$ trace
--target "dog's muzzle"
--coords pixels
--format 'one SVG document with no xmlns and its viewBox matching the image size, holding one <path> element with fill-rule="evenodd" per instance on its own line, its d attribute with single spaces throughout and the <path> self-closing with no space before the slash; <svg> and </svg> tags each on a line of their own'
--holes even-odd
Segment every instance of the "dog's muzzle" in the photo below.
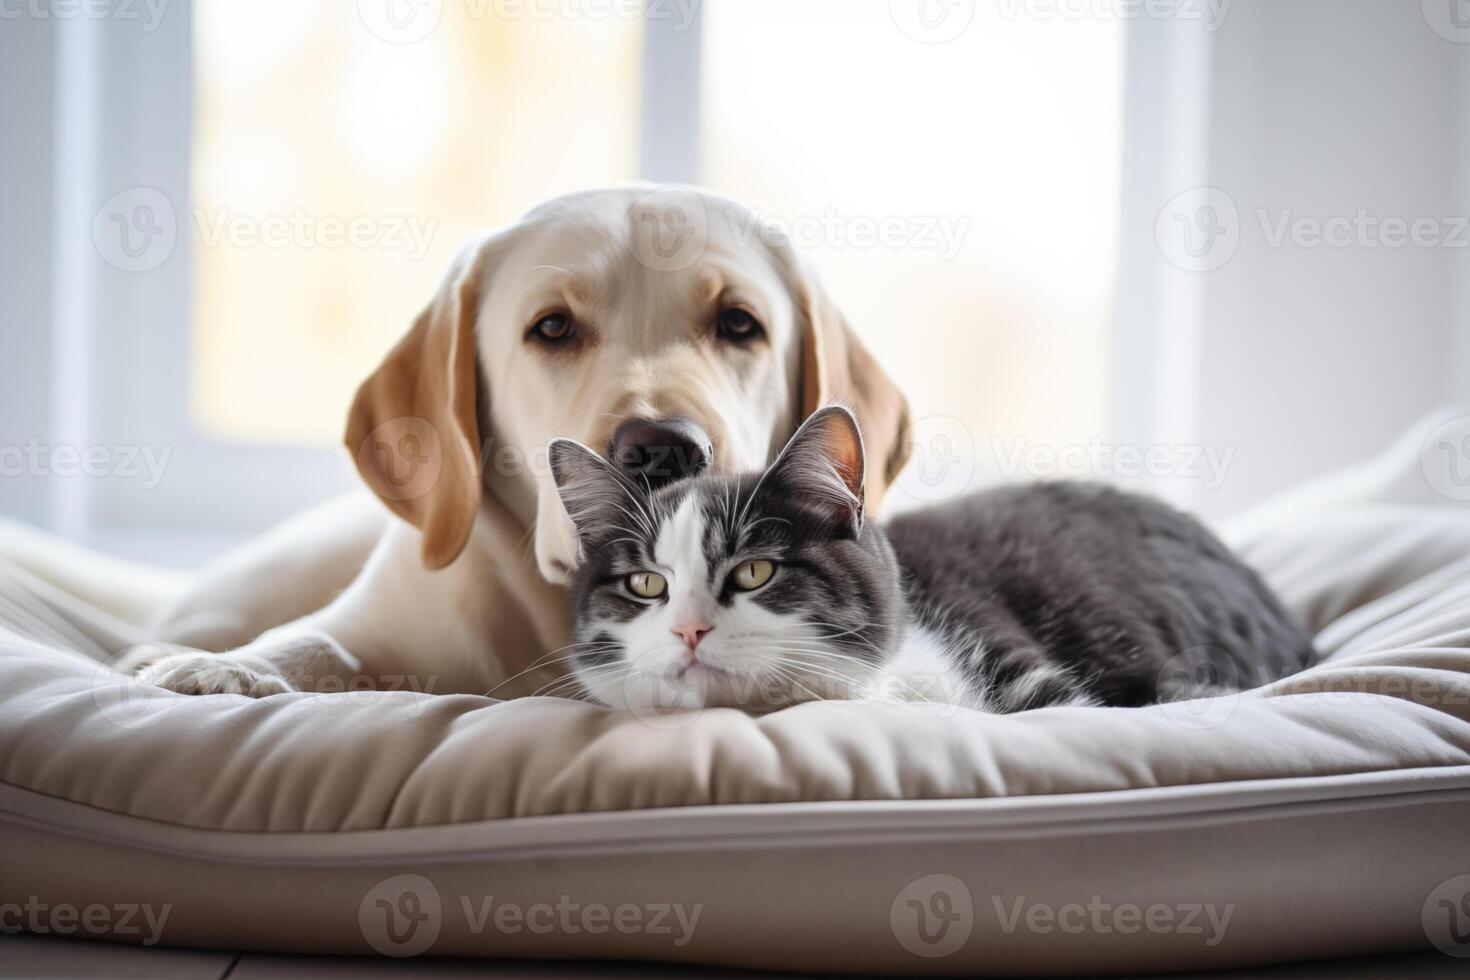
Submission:
<svg viewBox="0 0 1470 980">
<path fill-rule="evenodd" d="M 650 486 L 657 487 L 698 473 L 709 467 L 712 456 L 711 438 L 700 426 L 686 419 L 673 418 L 661 420 L 631 419 L 621 424 L 612 437 L 609 458 L 628 475 L 646 480 Z"/>
</svg>

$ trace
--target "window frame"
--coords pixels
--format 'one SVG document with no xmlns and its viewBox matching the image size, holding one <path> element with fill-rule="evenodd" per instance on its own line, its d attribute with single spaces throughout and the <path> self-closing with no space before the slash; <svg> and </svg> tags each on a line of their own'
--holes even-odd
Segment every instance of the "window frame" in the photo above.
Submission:
<svg viewBox="0 0 1470 980">
<path fill-rule="evenodd" d="M 47 375 L 51 445 L 126 446 L 140 441 L 169 454 L 166 479 L 152 490 L 113 479 L 47 480 L 47 525 L 66 537 L 140 557 L 165 553 L 196 560 L 357 484 L 343 451 L 223 441 L 200 432 L 190 422 L 189 394 L 192 243 L 193 3 L 177 0 L 151 32 L 125 20 L 53 19 L 55 137 L 37 162 L 53 176 L 50 312 Z M 1119 441 L 1177 441 L 1192 420 L 1197 287 L 1162 264 L 1148 229 L 1127 224 L 1131 216 L 1151 214 L 1160 187 L 1200 185 L 1206 156 L 1210 38 L 1205 32 L 1183 30 L 1171 19 L 1136 18 L 1127 29 L 1122 253 L 1110 375 L 1110 426 Z M 699 173 L 702 20 L 698 16 L 684 31 L 670 18 L 645 18 L 640 143 L 642 177 L 654 181 L 696 183 Z M 174 204 L 178 240 L 168 260 L 145 273 L 122 272 L 103 261 L 90 237 L 99 202 L 135 186 L 156 188 Z M 1 409 L 26 392 L 0 394 Z"/>
<path fill-rule="evenodd" d="M 261 530 L 356 484 L 347 456 L 339 449 L 265 445 L 214 438 L 192 424 L 189 401 L 192 289 L 193 3 L 177 2 L 150 32 L 131 22 L 78 18 L 53 21 L 57 56 L 56 118 L 64 121 L 51 150 L 56 167 L 57 267 L 51 317 L 54 390 L 68 394 L 52 399 L 52 445 L 127 447 L 139 443 L 168 456 L 166 478 L 150 490 L 118 480 L 52 480 L 49 495 L 50 527 L 68 538 L 147 555 L 147 538 L 175 535 L 184 554 L 195 537 L 205 551 Z M 698 173 L 700 24 L 697 14 L 684 31 L 670 18 L 645 18 L 642 98 L 641 171 L 646 180 L 693 182 Z M 98 204 L 130 188 L 153 188 L 172 203 L 177 236 L 172 253 L 156 269 L 125 273 L 106 264 L 89 237 Z M 205 511 L 197 503 L 205 495 L 214 499 Z M 221 486 L 237 490 L 220 498 Z"/>
<path fill-rule="evenodd" d="M 1199 443 L 1199 373 L 1205 278 L 1171 265 L 1159 247 L 1154 223 L 1161 208 L 1177 192 L 1210 186 L 1210 122 L 1215 34 L 1181 17 L 1133 17 L 1126 34 L 1121 226 L 1118 278 L 1110 341 L 1109 438 L 1114 446 L 1181 446 Z M 1190 509 L 1199 497 L 1199 481 L 1182 474 L 1155 477 L 1150 489 L 1179 508 Z"/>
</svg>

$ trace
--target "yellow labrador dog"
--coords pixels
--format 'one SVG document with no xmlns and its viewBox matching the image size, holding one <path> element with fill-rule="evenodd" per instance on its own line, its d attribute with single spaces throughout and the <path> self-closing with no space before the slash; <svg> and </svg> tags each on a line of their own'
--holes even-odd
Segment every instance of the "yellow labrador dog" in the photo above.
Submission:
<svg viewBox="0 0 1470 980">
<path fill-rule="evenodd" d="M 365 482 L 397 520 L 351 510 L 313 515 L 206 576 L 204 589 L 182 598 L 157 626 L 158 638 L 212 650 L 231 645 L 230 637 L 198 628 L 234 611 L 233 631 L 244 645 L 223 653 L 187 651 L 133 658 L 141 679 L 186 694 L 229 692 L 260 696 L 293 689 L 332 690 L 338 685 L 407 683 L 437 692 L 525 694 L 547 682 L 536 660 L 568 643 L 570 608 L 564 588 L 577 553 L 573 533 L 546 466 L 545 446 L 552 437 L 569 435 L 657 483 L 710 467 L 731 472 L 763 466 L 803 418 L 830 399 L 856 409 L 873 459 L 868 490 L 873 508 L 906 459 L 907 407 L 901 394 L 857 339 L 793 250 L 746 208 L 701 190 L 648 185 L 586 192 L 552 200 L 511 227 L 474 241 L 459 254 L 432 300 L 355 396 L 345 442 Z"/>
</svg>

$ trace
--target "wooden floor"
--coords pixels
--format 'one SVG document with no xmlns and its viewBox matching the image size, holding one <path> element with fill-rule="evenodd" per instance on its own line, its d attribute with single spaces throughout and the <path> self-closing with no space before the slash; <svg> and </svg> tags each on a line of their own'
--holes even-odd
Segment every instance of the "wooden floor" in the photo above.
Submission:
<svg viewBox="0 0 1470 980">
<path fill-rule="evenodd" d="M 156 947 L 152 948 L 21 934 L 0 936 L 0 978 L 35 980 L 81 980 L 125 978 L 148 980 L 347 980 L 383 978 L 425 978 L 429 980 L 476 977 L 503 980 L 559 980 L 615 978 L 670 980 L 772 976 L 738 971 L 631 963 L 564 963 L 482 960 L 396 960 L 338 957 L 311 957 L 221 953 Z M 1412 977 L 1433 980 L 1470 977 L 1470 960 L 1429 952 L 1396 956 L 1328 961 L 1236 971 L 1189 974 L 1198 980 L 1376 980 L 1385 977 Z"/>
</svg>

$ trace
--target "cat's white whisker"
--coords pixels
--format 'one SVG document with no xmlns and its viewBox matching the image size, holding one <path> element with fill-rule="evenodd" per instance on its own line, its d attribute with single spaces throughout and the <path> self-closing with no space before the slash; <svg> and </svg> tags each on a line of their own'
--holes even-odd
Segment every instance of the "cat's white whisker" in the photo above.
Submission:
<svg viewBox="0 0 1470 980">
<path fill-rule="evenodd" d="M 558 664 L 569 662 L 593 652 L 614 652 L 617 648 L 616 644 L 594 641 L 585 641 L 565 645 L 537 658 L 528 666 L 504 679 L 489 691 L 485 692 L 485 696 L 494 696 L 495 692 L 510 683 L 528 674 L 553 667 Z"/>
</svg>

